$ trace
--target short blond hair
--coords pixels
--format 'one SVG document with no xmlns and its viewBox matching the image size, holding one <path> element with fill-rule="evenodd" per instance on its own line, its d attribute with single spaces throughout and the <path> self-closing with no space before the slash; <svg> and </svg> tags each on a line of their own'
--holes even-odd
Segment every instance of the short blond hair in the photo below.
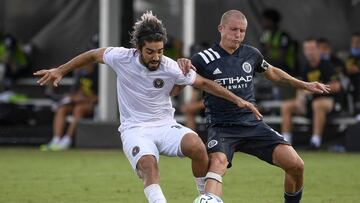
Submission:
<svg viewBox="0 0 360 203">
<path fill-rule="evenodd" d="M 230 10 L 228 11 L 227 11 L 223 14 L 221 18 L 220 25 L 225 25 L 227 22 L 229 18 L 233 17 L 244 20 L 248 21 L 247 20 L 245 16 L 241 11 L 237 10 Z"/>
</svg>

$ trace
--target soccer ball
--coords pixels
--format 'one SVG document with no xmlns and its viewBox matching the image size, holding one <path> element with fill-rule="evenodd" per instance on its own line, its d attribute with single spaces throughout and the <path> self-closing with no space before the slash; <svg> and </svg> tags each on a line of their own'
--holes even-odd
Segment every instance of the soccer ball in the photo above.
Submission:
<svg viewBox="0 0 360 203">
<path fill-rule="evenodd" d="M 194 203 L 222 203 L 224 202 L 220 199 L 221 198 L 211 193 L 205 193 L 207 194 L 203 194 L 197 197 L 193 202 Z"/>
</svg>

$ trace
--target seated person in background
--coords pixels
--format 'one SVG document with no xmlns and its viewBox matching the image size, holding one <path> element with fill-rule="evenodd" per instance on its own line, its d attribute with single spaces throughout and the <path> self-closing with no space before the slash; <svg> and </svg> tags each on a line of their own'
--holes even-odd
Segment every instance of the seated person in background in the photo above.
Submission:
<svg viewBox="0 0 360 203">
<path fill-rule="evenodd" d="M 11 90 L 14 80 L 18 79 L 20 75 L 21 76 L 25 74 L 28 69 L 28 60 L 26 55 L 15 38 L 9 34 L 3 35 L 0 32 L 0 92 L 2 91 Z"/>
<path fill-rule="evenodd" d="M 276 67 L 280 67 L 284 71 L 289 74 L 296 77 L 298 76 L 297 63 L 297 44 L 295 40 L 286 32 L 280 27 L 281 18 L 281 14 L 277 10 L 273 9 L 265 9 L 262 14 L 262 24 L 263 32 L 261 36 L 260 40 L 262 47 L 261 49 L 264 56 L 265 60 Z M 278 84 L 274 87 L 272 89 L 274 99 L 281 100 L 281 101 L 286 100 L 293 99 L 295 96 L 294 92 L 297 90 L 291 86 Z"/>
<path fill-rule="evenodd" d="M 195 131 L 196 129 L 196 117 L 199 113 L 199 112 L 205 108 L 205 106 L 204 106 L 201 94 L 201 91 L 194 89 L 192 93 L 192 97 L 190 101 L 186 103 L 181 106 L 181 112 L 184 114 L 185 118 L 185 125 Z"/>
<path fill-rule="evenodd" d="M 352 34 L 351 40 L 351 44 L 350 55 L 346 62 L 346 73 L 350 79 L 353 88 L 352 91 L 351 91 L 355 106 L 355 110 L 356 118 L 359 122 L 360 120 L 360 32 L 356 32 Z"/>
<path fill-rule="evenodd" d="M 328 39 L 324 38 L 320 38 L 316 41 L 318 41 L 318 45 L 320 50 L 320 56 L 321 60 L 327 61 L 331 63 L 334 66 L 336 74 L 338 75 L 341 86 L 341 91 L 338 92 L 335 96 L 335 101 L 336 105 L 335 110 L 338 112 L 343 112 L 349 113 L 348 109 L 345 108 L 348 107 L 347 99 L 347 95 L 349 88 L 349 78 L 346 76 L 345 71 L 345 64 L 343 60 L 342 60 L 333 53 L 330 41 Z"/>
<path fill-rule="evenodd" d="M 80 119 L 91 116 L 93 112 L 98 99 L 97 94 L 97 70 L 94 65 L 90 65 L 86 68 L 82 69 L 76 69 L 75 74 L 76 81 L 75 88 L 76 90 L 72 93 L 66 96 L 61 100 L 60 100 L 56 109 L 54 118 L 53 123 L 53 136 L 51 141 L 47 144 L 40 146 L 40 149 L 45 151 L 47 150 L 51 150 L 55 151 L 60 150 L 65 150 L 71 146 L 72 140 L 75 134 L 77 123 Z M 70 114 L 72 115 L 72 119 L 64 135 L 66 125 L 66 117 Z"/>
<path fill-rule="evenodd" d="M 307 61 L 307 64 L 304 68 L 304 80 L 311 82 L 314 81 L 318 81 L 330 85 L 331 90 L 329 94 L 311 94 L 312 98 L 311 103 L 313 116 L 312 120 L 313 124 L 313 134 L 311 138 L 310 145 L 312 149 L 319 149 L 321 146 L 322 135 L 326 120 L 327 113 L 331 112 L 334 106 L 334 102 L 333 93 L 340 91 L 340 84 L 334 66 L 328 61 L 320 59 L 320 51 L 317 40 L 313 38 L 308 38 L 303 43 L 303 49 L 304 55 Z M 306 114 L 306 96 L 310 96 L 310 93 L 303 91 L 298 91 L 295 99 L 284 102 L 281 109 L 282 120 L 282 124 L 281 128 L 283 137 L 290 142 L 292 141 L 291 128 L 291 120 L 293 114 Z"/>
<path fill-rule="evenodd" d="M 328 39 L 324 38 L 320 38 L 316 41 L 318 41 L 318 45 L 320 50 L 320 56 L 321 60 L 329 61 L 334 65 L 336 73 L 342 73 L 345 69 L 345 63 L 339 58 L 335 55 L 333 53 L 332 49 L 331 44 Z"/>
</svg>

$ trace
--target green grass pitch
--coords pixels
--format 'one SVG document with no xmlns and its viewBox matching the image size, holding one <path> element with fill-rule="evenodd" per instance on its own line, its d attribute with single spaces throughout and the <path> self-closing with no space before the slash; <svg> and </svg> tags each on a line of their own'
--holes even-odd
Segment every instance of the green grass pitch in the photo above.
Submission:
<svg viewBox="0 0 360 203">
<path fill-rule="evenodd" d="M 0 203 L 146 203 L 141 180 L 137 178 L 125 156 L 120 150 L 72 150 L 61 152 L 42 152 L 34 148 L 16 148 L 0 147 Z M 309 203 L 356 203 L 360 201 L 360 154 L 353 153 L 337 154 L 325 152 L 299 152 L 305 163 L 305 188 L 302 202 Z M 233 168 L 229 170 L 224 178 L 224 194 L 222 199 L 227 203 L 278 203 L 283 202 L 283 172 L 277 168 L 248 155 L 237 153 L 234 159 Z M 161 157 L 160 162 L 161 184 L 164 193 L 170 203 L 191 203 L 197 195 L 193 178 L 191 172 L 189 159 Z"/>
</svg>

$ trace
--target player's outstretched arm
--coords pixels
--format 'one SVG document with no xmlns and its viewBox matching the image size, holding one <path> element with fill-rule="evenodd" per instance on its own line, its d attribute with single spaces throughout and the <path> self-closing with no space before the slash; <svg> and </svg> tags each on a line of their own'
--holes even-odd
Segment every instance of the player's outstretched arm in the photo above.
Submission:
<svg viewBox="0 0 360 203">
<path fill-rule="evenodd" d="M 232 93 L 222 86 L 215 82 L 205 78 L 199 75 L 197 75 L 195 80 L 193 84 L 193 86 L 209 93 L 214 95 L 225 99 L 237 104 L 237 107 L 250 109 L 255 115 L 258 120 L 259 120 L 263 117 L 256 107 L 251 103 L 246 101 Z"/>
<path fill-rule="evenodd" d="M 265 72 L 265 74 L 266 78 L 275 82 L 280 82 L 287 83 L 297 88 L 303 89 L 309 91 L 313 93 L 321 93 L 319 94 L 325 93 L 329 93 L 330 91 L 330 86 L 319 82 L 305 82 L 295 78 L 291 76 L 282 70 L 276 67 L 270 65 L 270 66 Z"/>
<path fill-rule="evenodd" d="M 94 49 L 83 53 L 77 56 L 66 63 L 56 68 L 48 69 L 43 69 L 35 72 L 33 75 L 41 77 L 37 82 L 38 84 L 42 86 L 42 85 L 51 84 L 57 87 L 63 76 L 67 74 L 69 72 L 77 68 L 85 67 L 87 65 L 93 63 L 104 63 L 103 59 L 103 55 L 106 48 L 97 48 L 99 49 Z"/>
</svg>

